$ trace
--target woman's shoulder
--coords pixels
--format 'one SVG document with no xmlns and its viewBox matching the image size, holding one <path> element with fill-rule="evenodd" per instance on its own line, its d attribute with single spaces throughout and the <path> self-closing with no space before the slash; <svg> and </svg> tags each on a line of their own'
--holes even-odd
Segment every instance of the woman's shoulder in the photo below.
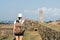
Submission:
<svg viewBox="0 0 60 40">
<path fill-rule="evenodd" d="M 14 24 L 16 24 L 16 20 L 14 20 Z"/>
</svg>

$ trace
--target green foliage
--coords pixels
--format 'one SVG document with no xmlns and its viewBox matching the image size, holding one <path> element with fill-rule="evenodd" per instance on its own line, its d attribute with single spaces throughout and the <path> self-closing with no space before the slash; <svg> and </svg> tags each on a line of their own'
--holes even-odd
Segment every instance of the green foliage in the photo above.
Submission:
<svg viewBox="0 0 60 40">
<path fill-rule="evenodd" d="M 50 23 L 54 21 L 49 21 L 45 23 Z"/>
</svg>

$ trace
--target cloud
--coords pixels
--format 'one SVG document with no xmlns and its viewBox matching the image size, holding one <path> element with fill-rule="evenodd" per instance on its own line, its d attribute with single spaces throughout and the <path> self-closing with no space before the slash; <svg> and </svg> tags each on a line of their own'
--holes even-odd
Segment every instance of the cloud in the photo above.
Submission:
<svg viewBox="0 0 60 40">
<path fill-rule="evenodd" d="M 49 20 L 55 20 L 59 18 L 60 18 L 60 8 L 51 8 L 44 7 L 35 9 L 28 10 L 24 10 L 24 13 L 32 13 L 30 14 L 34 13 L 33 14 L 35 13 L 37 17 L 41 8 L 43 10 L 44 18 L 45 19 L 49 19 L 47 20 L 51 19 Z"/>
<path fill-rule="evenodd" d="M 50 8 L 42 7 L 44 13 L 43 13 L 44 15 L 44 19 L 47 20 L 56 20 L 60 18 L 60 8 Z"/>
<path fill-rule="evenodd" d="M 44 13 L 50 15 L 54 15 L 55 16 L 60 14 L 60 9 L 58 8 L 50 8 L 42 7 Z"/>
<path fill-rule="evenodd" d="M 28 10 L 24 10 L 24 13 L 39 13 L 40 9 L 42 9 L 44 14 L 51 15 L 55 15 L 55 16 L 60 14 L 60 9 L 58 8 L 49 8 L 44 7 L 35 9 Z"/>
<path fill-rule="evenodd" d="M 33 9 L 29 10 L 24 10 L 24 13 L 30 13 L 28 12 L 33 13 L 38 13 L 40 10 L 41 9 L 43 10 L 44 14 L 48 14 L 51 15 L 49 14 L 59 15 L 60 13 L 60 9 L 58 8 L 49 8 L 43 7 L 41 8 Z"/>
</svg>

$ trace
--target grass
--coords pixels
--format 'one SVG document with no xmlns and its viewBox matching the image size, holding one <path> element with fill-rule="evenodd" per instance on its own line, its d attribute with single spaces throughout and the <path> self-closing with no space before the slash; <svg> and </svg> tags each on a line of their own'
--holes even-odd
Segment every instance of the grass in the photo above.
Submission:
<svg viewBox="0 0 60 40">
<path fill-rule="evenodd" d="M 23 40 L 30 40 L 30 32 L 29 31 L 25 31 Z"/>
<path fill-rule="evenodd" d="M 58 25 L 54 25 L 43 23 L 42 25 L 52 29 L 58 31 L 60 31 L 60 26 Z"/>
<path fill-rule="evenodd" d="M 25 31 L 25 34 L 23 40 L 41 40 L 41 36 L 39 35 L 37 31 Z M 46 27 L 49 27 L 53 29 L 60 30 L 60 26 L 54 26 L 46 24 L 43 24 L 48 26 Z M 0 24 L 0 28 L 13 28 L 13 25 L 6 25 L 2 24 L 1 26 Z M 11 36 L 7 38 L 0 37 L 0 39 L 5 40 L 13 40 L 13 38 L 15 37 Z"/>
<path fill-rule="evenodd" d="M 38 32 L 33 31 L 29 32 L 31 31 L 27 31 L 23 34 L 25 34 L 23 40 L 38 40 L 36 39 L 40 40 L 40 34 L 39 36 Z M 13 40 L 13 38 L 15 37 L 11 36 L 9 37 L 1 40 Z"/>
<path fill-rule="evenodd" d="M 13 28 L 13 24 L 0 24 L 0 28 Z"/>
<path fill-rule="evenodd" d="M 34 31 L 32 32 L 33 31 L 29 32 L 31 31 L 25 31 L 24 35 L 25 33 L 23 40 L 37 40 L 37 36 L 38 37 L 36 34 L 38 33 Z M 7 25 L 3 24 L 1 26 L 0 24 L 0 28 L 13 28 L 13 25 L 9 25 L 5 24 Z M 1 40 L 13 40 L 13 38 L 15 37 L 11 36 L 7 38 L 1 37 L 0 36 Z"/>
<path fill-rule="evenodd" d="M 48 24 L 46 25 L 53 29 L 57 31 L 60 31 L 60 26 L 58 25 L 54 25 Z"/>
</svg>

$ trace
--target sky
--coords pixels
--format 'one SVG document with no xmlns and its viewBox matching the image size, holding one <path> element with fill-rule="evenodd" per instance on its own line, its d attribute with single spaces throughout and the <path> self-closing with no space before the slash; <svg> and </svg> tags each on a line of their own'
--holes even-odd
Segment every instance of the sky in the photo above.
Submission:
<svg viewBox="0 0 60 40">
<path fill-rule="evenodd" d="M 43 16 L 44 14 L 43 19 L 44 21 L 55 20 L 60 19 L 60 0 L 0 0 L 0 20 L 13 20 L 17 19 L 18 14 L 21 13 L 22 13 L 23 17 L 23 19 L 28 18 L 32 20 L 39 20 L 39 11 L 42 7 L 43 11 Z"/>
</svg>

